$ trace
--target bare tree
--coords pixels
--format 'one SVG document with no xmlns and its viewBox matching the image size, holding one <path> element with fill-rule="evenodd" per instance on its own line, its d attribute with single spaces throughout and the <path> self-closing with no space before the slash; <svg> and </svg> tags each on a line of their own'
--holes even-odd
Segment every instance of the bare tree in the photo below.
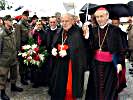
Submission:
<svg viewBox="0 0 133 100">
<path fill-rule="evenodd" d="M 12 8 L 11 4 L 10 6 L 6 0 L 0 0 L 0 10 L 11 9 Z"/>
</svg>

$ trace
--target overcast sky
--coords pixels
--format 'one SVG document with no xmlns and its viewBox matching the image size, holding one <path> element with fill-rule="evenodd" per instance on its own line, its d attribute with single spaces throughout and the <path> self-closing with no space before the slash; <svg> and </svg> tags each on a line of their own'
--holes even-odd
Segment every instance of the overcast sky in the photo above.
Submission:
<svg viewBox="0 0 133 100">
<path fill-rule="evenodd" d="M 29 9 L 33 11 L 31 12 L 36 12 L 36 10 L 38 15 L 40 10 L 40 15 L 42 11 L 43 13 L 45 12 L 46 14 L 53 13 L 56 11 L 60 12 L 64 12 L 65 14 L 66 10 L 63 5 L 63 2 L 67 3 L 71 3 L 74 2 L 75 8 L 75 13 L 79 14 L 78 13 L 80 12 L 78 12 L 82 7 L 85 3 L 90 3 L 99 4 L 103 4 L 118 3 L 126 3 L 130 1 L 132 0 L 5 0 L 12 4 L 14 8 L 13 9 L 19 6 L 24 6 L 25 9 Z M 74 13 L 74 9 L 73 9 L 69 12 Z"/>
</svg>

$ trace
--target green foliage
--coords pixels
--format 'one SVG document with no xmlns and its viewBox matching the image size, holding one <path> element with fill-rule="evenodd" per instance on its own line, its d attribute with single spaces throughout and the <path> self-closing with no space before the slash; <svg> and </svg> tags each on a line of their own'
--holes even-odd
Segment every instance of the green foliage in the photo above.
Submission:
<svg viewBox="0 0 133 100">
<path fill-rule="evenodd" d="M 36 41 L 32 38 L 29 38 L 28 43 L 30 45 L 34 44 L 35 42 Z"/>
</svg>

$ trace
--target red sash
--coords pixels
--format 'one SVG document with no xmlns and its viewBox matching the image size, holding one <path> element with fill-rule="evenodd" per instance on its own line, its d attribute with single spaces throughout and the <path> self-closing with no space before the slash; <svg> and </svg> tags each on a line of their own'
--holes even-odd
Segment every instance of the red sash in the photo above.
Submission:
<svg viewBox="0 0 133 100">
<path fill-rule="evenodd" d="M 77 98 L 73 97 L 72 90 L 72 62 L 73 61 L 69 60 L 68 73 L 67 85 L 66 89 L 66 93 L 65 100 L 77 100 L 75 99 Z"/>
<path fill-rule="evenodd" d="M 112 54 L 109 52 L 99 51 L 101 50 L 96 50 L 95 53 L 95 59 L 102 62 L 112 62 Z"/>
</svg>

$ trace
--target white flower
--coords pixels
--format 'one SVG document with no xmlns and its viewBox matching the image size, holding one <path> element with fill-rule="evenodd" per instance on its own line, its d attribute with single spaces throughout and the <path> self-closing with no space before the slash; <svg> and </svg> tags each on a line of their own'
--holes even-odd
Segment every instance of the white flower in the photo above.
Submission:
<svg viewBox="0 0 133 100">
<path fill-rule="evenodd" d="M 32 50 L 31 49 L 27 51 L 27 54 L 30 55 L 32 54 Z"/>
<path fill-rule="evenodd" d="M 33 60 L 30 60 L 31 65 L 32 64 L 36 64 L 34 62 L 36 61 L 32 59 Z"/>
<path fill-rule="evenodd" d="M 20 53 L 19 51 L 18 56 L 22 55 L 21 51 Z"/>
<path fill-rule="evenodd" d="M 38 66 L 40 65 L 40 61 L 31 60 L 30 63 L 31 63 Z"/>
<path fill-rule="evenodd" d="M 31 60 L 33 58 L 30 56 L 26 58 L 28 59 L 26 60 Z"/>
<path fill-rule="evenodd" d="M 34 44 L 30 47 L 33 49 L 37 47 L 37 44 Z"/>
<path fill-rule="evenodd" d="M 52 55 L 55 56 L 57 55 L 57 50 L 58 49 L 54 48 L 52 50 Z"/>
<path fill-rule="evenodd" d="M 24 62 L 28 67 L 29 62 L 26 60 L 24 60 Z"/>
<path fill-rule="evenodd" d="M 27 55 L 28 54 L 24 52 L 23 54 L 22 52 L 22 57 L 26 57 Z"/>
<path fill-rule="evenodd" d="M 60 56 L 63 57 L 67 55 L 67 54 L 66 50 L 61 50 L 59 53 Z"/>
<path fill-rule="evenodd" d="M 39 54 L 39 57 L 42 62 L 44 59 L 44 55 L 43 54 Z"/>
<path fill-rule="evenodd" d="M 26 45 L 22 46 L 22 49 L 24 49 L 17 54 L 22 57 L 24 60 L 23 59 L 25 65 L 26 63 L 27 67 L 29 64 L 33 65 L 37 65 L 39 67 L 42 62 L 43 64 L 43 60 L 44 62 L 46 58 L 45 59 L 45 55 L 42 51 L 42 55 L 40 50 L 39 52 L 40 49 L 38 45 L 36 44 L 32 44 L 34 45 Z M 38 57 L 37 58 L 38 59 L 37 62 L 35 58 L 35 61 L 34 58 L 36 55 L 39 56 L 39 60 Z M 47 52 L 47 50 L 44 51 Z"/>
<path fill-rule="evenodd" d="M 32 47 L 29 45 L 23 45 L 25 46 L 22 46 L 22 49 L 26 50 L 24 49 L 30 49 Z"/>
<path fill-rule="evenodd" d="M 40 62 L 38 61 L 36 61 L 36 65 L 39 66 L 40 64 Z"/>
</svg>

